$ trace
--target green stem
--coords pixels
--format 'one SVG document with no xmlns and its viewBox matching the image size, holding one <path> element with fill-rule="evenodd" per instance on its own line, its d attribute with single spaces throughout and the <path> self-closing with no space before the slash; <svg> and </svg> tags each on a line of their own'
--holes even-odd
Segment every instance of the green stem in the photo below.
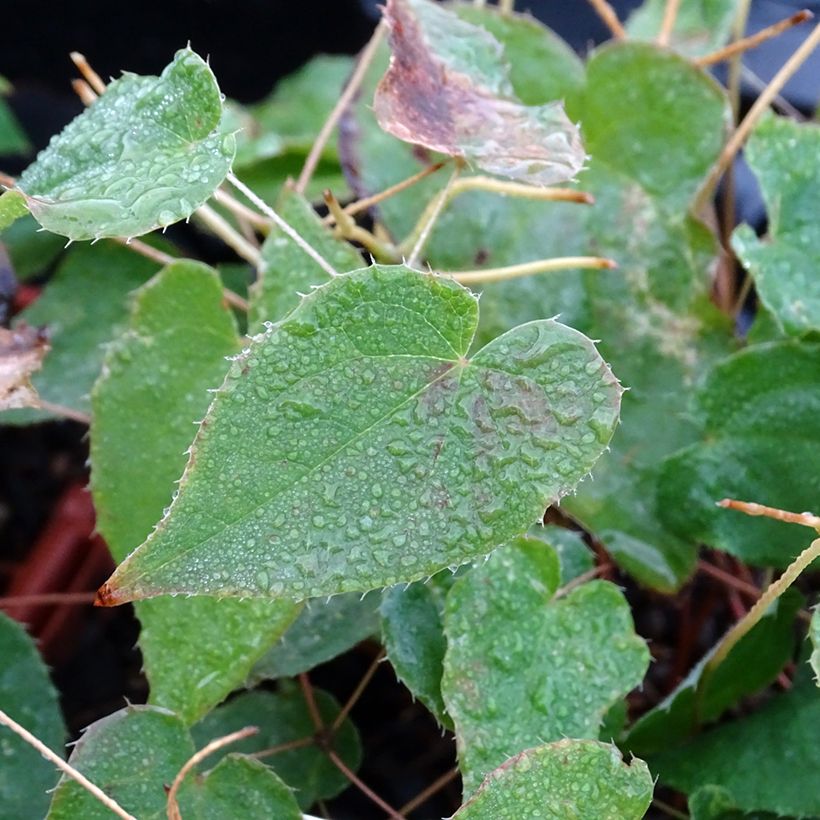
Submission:
<svg viewBox="0 0 820 820">
<path fill-rule="evenodd" d="M 201 221 L 203 225 L 221 239 L 241 257 L 253 265 L 258 271 L 262 265 L 262 257 L 259 249 L 255 247 L 237 231 L 220 215 L 208 205 L 202 205 L 194 213 L 195 218 Z"/>
</svg>

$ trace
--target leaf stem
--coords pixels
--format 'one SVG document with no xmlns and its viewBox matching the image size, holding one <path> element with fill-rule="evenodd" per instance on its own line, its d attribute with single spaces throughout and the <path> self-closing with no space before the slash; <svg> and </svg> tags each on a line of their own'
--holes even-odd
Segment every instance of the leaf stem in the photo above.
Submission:
<svg viewBox="0 0 820 820">
<path fill-rule="evenodd" d="M 96 594 L 93 590 L 88 592 L 60 592 L 19 595 L 0 597 L 0 608 L 7 609 L 20 606 L 59 604 L 68 605 L 90 604 L 94 601 Z"/>
<path fill-rule="evenodd" d="M 320 714 L 316 703 L 314 691 L 307 673 L 304 672 L 299 674 L 298 678 L 311 719 L 317 732 L 323 732 L 325 728 L 324 723 Z"/>
<path fill-rule="evenodd" d="M 401 246 L 412 243 L 412 249 L 407 260 L 407 266 L 412 267 L 416 266 L 420 255 L 438 218 L 449 200 L 451 187 L 455 182 L 459 175 L 463 166 L 463 160 L 456 158 L 456 163 L 452 173 L 446 184 L 428 204 L 410 235 Z"/>
<path fill-rule="evenodd" d="M 498 0 L 498 4 L 499 12 L 502 16 L 511 16 L 514 12 L 514 4 L 515 0 Z"/>
<path fill-rule="evenodd" d="M 451 782 L 459 776 L 459 769 L 455 767 L 446 772 L 399 809 L 399 813 L 405 816 L 420 806 Z"/>
<path fill-rule="evenodd" d="M 719 180 L 731 163 L 747 138 L 774 99 L 786 84 L 802 65 L 820 42 L 820 24 L 817 24 L 811 33 L 784 64 L 762 92 L 726 144 L 702 188 L 695 204 L 695 212 L 699 211 L 712 195 Z"/>
<path fill-rule="evenodd" d="M 344 207 L 345 214 L 352 216 L 401 192 L 444 167 L 447 163 L 443 161 L 435 163 L 408 177 L 376 194 L 362 198 Z M 328 214 L 323 219 L 324 224 L 333 224 L 335 220 L 334 214 Z"/>
<path fill-rule="evenodd" d="M 288 223 L 272 208 L 230 171 L 226 179 L 266 216 L 268 217 L 329 275 L 334 277 L 340 275 L 324 257 L 323 257 Z"/>
<path fill-rule="evenodd" d="M 194 216 L 200 221 L 213 233 L 221 239 L 241 257 L 253 265 L 256 270 L 260 270 L 263 265 L 263 261 L 259 249 L 255 247 L 219 214 L 208 205 L 202 205 L 194 212 Z"/>
<path fill-rule="evenodd" d="M 396 811 L 363 782 L 357 776 L 341 759 L 332 749 L 328 748 L 326 752 L 331 761 L 348 779 L 355 786 L 373 802 L 389 815 L 388 816 L 394 820 L 404 820 L 403 815 Z"/>
<path fill-rule="evenodd" d="M 660 29 L 656 41 L 658 45 L 663 46 L 668 45 L 674 28 L 680 6 L 681 0 L 667 0 L 665 7 Z"/>
<path fill-rule="evenodd" d="M 127 248 L 163 266 L 170 264 L 175 261 L 177 261 L 175 257 L 160 250 L 138 239 L 132 238 L 114 237 L 113 240 Z"/>
<path fill-rule="evenodd" d="M 5 725 L 48 760 L 77 782 L 111 811 L 123 820 L 138 820 L 134 816 L 125 811 L 117 802 L 89 780 L 80 772 L 63 759 L 22 726 L 0 709 L 0 724 Z"/>
<path fill-rule="evenodd" d="M 236 215 L 241 217 L 251 224 L 261 232 L 267 234 L 270 230 L 272 224 L 270 220 L 260 215 L 240 202 L 224 190 L 217 188 L 212 197 L 218 202 L 230 210 Z"/>
<path fill-rule="evenodd" d="M 624 39 L 627 35 L 625 30 L 616 13 L 613 8 L 607 0 L 587 0 L 607 27 L 615 39 Z"/>
<path fill-rule="evenodd" d="M 797 524 L 820 531 L 820 517 L 808 512 L 796 513 L 752 502 L 747 502 L 726 498 L 716 503 L 718 507 L 739 511 L 751 516 L 763 516 L 784 522 Z"/>
<path fill-rule="evenodd" d="M 41 409 L 70 420 L 78 422 L 87 426 L 91 424 L 91 417 L 90 415 L 61 404 L 55 403 L 39 398 L 39 402 L 36 409 Z"/>
<path fill-rule="evenodd" d="M 462 284 L 474 284 L 501 281 L 541 273 L 575 268 L 592 269 L 613 269 L 618 267 L 614 260 L 598 257 L 558 257 L 502 267 L 475 271 L 453 272 L 441 272 L 441 276 L 447 276 Z"/>
<path fill-rule="evenodd" d="M 491 177 L 478 175 L 476 176 L 461 177 L 454 181 L 449 191 L 449 202 L 460 194 L 470 191 L 482 191 L 538 201 L 559 201 L 574 202 L 584 204 L 594 204 L 594 197 L 589 193 L 570 188 L 540 187 L 498 179 Z"/>
<path fill-rule="evenodd" d="M 377 670 L 379 665 L 386 655 L 386 651 L 382 648 L 377 654 L 365 673 L 332 724 L 330 731 L 335 734 L 341 726 L 353 707 L 357 702 Z"/>
<path fill-rule="evenodd" d="M 77 95 L 84 106 L 88 107 L 94 103 L 98 98 L 98 96 L 84 79 L 76 79 L 71 80 L 71 87 Z"/>
<path fill-rule="evenodd" d="M 301 748 L 313 745 L 317 742 L 314 736 L 300 738 L 292 741 L 284 742 L 260 751 L 248 754 L 248 756 L 258 759 Z"/>
<path fill-rule="evenodd" d="M 295 186 L 296 192 L 304 193 L 318 163 L 325 146 L 342 115 L 358 91 L 385 33 L 387 26 L 383 18 L 376 27 L 370 40 L 362 51 L 355 69 L 339 99 L 323 125 L 312 146 Z"/>
<path fill-rule="evenodd" d="M 383 260 L 395 261 L 397 254 L 395 248 L 380 241 L 374 234 L 357 224 L 352 217 L 345 213 L 338 200 L 328 188 L 323 193 L 324 200 L 330 212 L 336 220 L 335 234 L 346 240 L 359 243 L 378 259 Z"/>
<path fill-rule="evenodd" d="M 82 53 L 76 51 L 72 51 L 69 56 L 72 61 L 82 75 L 84 79 L 97 95 L 101 95 L 106 91 L 107 87 L 105 83 L 93 68 L 91 67 L 86 58 Z"/>
<path fill-rule="evenodd" d="M 764 28 L 752 35 L 735 40 L 731 43 L 709 54 L 697 57 L 693 61 L 698 67 L 706 67 L 738 56 L 750 50 L 795 26 L 813 18 L 813 13 L 806 8 L 789 17 Z"/>
</svg>

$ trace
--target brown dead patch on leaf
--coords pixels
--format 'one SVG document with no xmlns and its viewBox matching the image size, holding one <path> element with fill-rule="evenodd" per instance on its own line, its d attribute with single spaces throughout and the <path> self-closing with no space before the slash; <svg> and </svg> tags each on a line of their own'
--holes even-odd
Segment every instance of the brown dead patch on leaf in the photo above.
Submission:
<svg viewBox="0 0 820 820">
<path fill-rule="evenodd" d="M 508 68 L 501 57 L 502 47 L 487 31 L 466 22 L 428 0 L 388 0 L 385 16 L 391 30 L 390 41 L 392 53 L 390 65 L 375 93 L 374 108 L 380 127 L 400 139 L 473 162 L 483 170 L 537 185 L 551 185 L 572 179 L 581 169 L 586 157 L 577 128 L 568 120 L 560 102 L 528 107 L 515 98 L 508 80 Z M 473 67 L 465 57 L 464 41 L 476 43 L 482 54 Z"/>
<path fill-rule="evenodd" d="M 0 328 L 0 410 L 6 410 L 40 406 L 40 399 L 30 380 L 31 374 L 40 369 L 43 359 L 49 348 L 45 329 L 32 327 L 22 324 L 11 330 Z"/>
</svg>

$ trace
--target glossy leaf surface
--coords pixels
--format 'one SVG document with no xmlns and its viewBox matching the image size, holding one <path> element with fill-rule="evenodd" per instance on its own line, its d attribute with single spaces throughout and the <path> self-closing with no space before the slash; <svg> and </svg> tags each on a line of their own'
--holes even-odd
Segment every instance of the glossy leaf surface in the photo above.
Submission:
<svg viewBox="0 0 820 820">
<path fill-rule="evenodd" d="M 0 708 L 58 754 L 62 754 L 66 737 L 66 731 L 58 703 L 58 698 L 46 668 L 33 641 L 26 633 L 23 627 L 4 613 L 0 614 Z M 42 758 L 38 752 L 4 726 L 0 726 L 0 804 L 4 816 L 11 818 L 34 818 L 43 816 L 49 804 L 48 792 L 57 782 L 58 776 L 53 765 Z"/>
<path fill-rule="evenodd" d="M 681 534 L 739 556 L 750 564 L 784 567 L 806 546 L 805 530 L 794 525 L 716 507 L 716 501 L 728 497 L 796 511 L 815 508 L 820 491 L 820 476 L 810 467 L 820 455 L 820 439 L 815 422 L 820 404 L 820 359 L 817 345 L 790 341 L 755 346 L 733 355 L 712 370 L 703 388 L 696 396 L 695 412 L 702 426 L 702 440 L 671 457 L 664 466 L 659 496 L 666 522 Z"/>
<path fill-rule="evenodd" d="M 87 728 L 72 752 L 70 762 L 130 813 L 143 820 L 159 820 L 166 817 L 167 789 L 181 768 L 194 753 L 194 745 L 184 723 L 171 712 L 151 706 L 129 706 L 98 721 Z M 283 820 L 301 820 L 301 813 L 289 788 L 268 768 L 258 761 L 239 755 L 230 755 L 205 774 L 190 773 L 179 790 L 179 806 L 182 817 L 198 820 L 228 820 L 239 817 L 255 820 L 268 820 L 272 817 Z M 112 815 L 108 809 L 74 780 L 63 777 L 54 793 L 47 820 L 108 820 Z M 210 768 L 207 759 L 202 767 Z"/>
<path fill-rule="evenodd" d="M 259 728 L 259 733 L 241 741 L 214 755 L 211 765 L 228 751 L 251 754 L 312 736 L 316 731 L 300 688 L 288 681 L 277 692 L 255 691 L 240 695 L 213 711 L 191 729 L 195 743 L 201 747 L 211 740 L 252 725 Z M 294 791 L 294 796 L 304 810 L 319 800 L 332 798 L 349 786 L 349 781 L 330 760 L 325 751 L 312 744 L 263 757 L 260 761 L 272 768 Z M 361 762 L 362 753 L 356 729 L 348 719 L 341 724 L 331 747 L 352 771 L 357 770 Z M 339 707 L 333 697 L 319 689 L 314 689 L 318 711 L 326 726 L 332 725 L 339 714 Z"/>
<path fill-rule="evenodd" d="M 588 338 L 551 320 L 520 326 L 466 359 L 478 317 L 475 297 L 453 282 L 400 267 L 374 267 L 339 277 L 312 293 L 282 322 L 253 339 L 248 350 L 236 359 L 198 434 L 175 503 L 149 539 L 118 570 L 100 594 L 106 604 L 176 592 L 304 598 L 370 588 L 416 579 L 491 551 L 540 517 L 546 504 L 570 490 L 585 475 L 610 440 L 617 418 L 620 387 Z"/>
<path fill-rule="evenodd" d="M 240 349 L 234 320 L 223 302 L 221 283 L 213 270 L 199 263 L 181 260 L 165 268 L 137 293 L 128 330 L 110 347 L 103 374 L 94 387 L 91 438 L 92 487 L 99 528 L 117 561 L 122 561 L 145 537 L 170 500 L 185 464 L 185 451 L 210 401 L 209 390 L 220 383 L 229 364 L 225 358 Z M 289 602 L 220 600 L 196 597 L 183 600 L 165 599 L 138 603 L 137 613 L 142 625 L 140 644 L 151 689 L 151 702 L 172 709 L 191 723 L 243 682 L 254 663 L 289 625 L 299 609 Z"/>
<path fill-rule="evenodd" d="M 103 95 L 55 137 L 18 180 L 17 188 L 25 195 L 29 209 L 44 228 L 75 240 L 117 236 L 134 237 L 187 218 L 209 198 L 228 173 L 235 150 L 234 135 L 221 132 L 222 102 L 217 83 L 207 63 L 189 49 L 181 50 L 158 78 L 127 73 L 111 84 Z"/>
<path fill-rule="evenodd" d="M 529 816 L 555 820 L 594 818 L 598 820 L 638 820 L 643 817 L 652 799 L 653 785 L 652 777 L 643 761 L 633 760 L 628 764 L 624 762 L 616 747 L 590 740 L 563 740 L 527 750 L 509 760 L 488 775 L 478 790 L 454 816 L 457 820 L 516 820 Z"/>
<path fill-rule="evenodd" d="M 461 19 L 456 13 L 428 0 L 388 0 L 385 15 L 390 28 L 391 62 L 376 91 L 373 107 L 381 128 L 401 139 L 452 156 L 462 157 L 485 170 L 541 186 L 571 180 L 582 167 L 586 156 L 576 127 L 569 120 L 558 101 L 539 106 L 524 106 L 515 96 L 499 42 L 488 32 Z"/>
<path fill-rule="evenodd" d="M 749 225 L 740 226 L 733 235 L 732 245 L 739 258 L 753 277 L 759 297 L 788 333 L 797 335 L 820 330 L 820 288 L 815 274 L 820 266 L 820 229 L 816 216 L 820 209 L 820 169 L 816 160 L 820 149 L 820 127 L 811 123 L 800 124 L 789 119 L 771 116 L 755 129 L 744 154 L 759 181 L 766 204 L 769 220 L 767 238 L 758 239 Z"/>
<path fill-rule="evenodd" d="M 447 597 L 444 622 L 447 641 L 442 688 L 445 704 L 455 724 L 460 767 L 468 795 L 483 778 L 504 761 L 510 752 L 564 737 L 597 738 L 605 711 L 641 681 L 650 660 L 646 644 L 635 634 L 628 605 L 620 591 L 608 582 L 592 581 L 553 599 L 560 582 L 560 566 L 555 551 L 542 541 L 521 538 L 495 552 L 487 562 L 456 582 Z"/>
</svg>

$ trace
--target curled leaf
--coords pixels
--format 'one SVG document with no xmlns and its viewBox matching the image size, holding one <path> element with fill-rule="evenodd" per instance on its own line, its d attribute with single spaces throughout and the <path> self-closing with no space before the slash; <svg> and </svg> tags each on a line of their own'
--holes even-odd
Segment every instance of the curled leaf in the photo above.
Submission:
<svg viewBox="0 0 820 820">
<path fill-rule="evenodd" d="M 21 325 L 11 330 L 0 328 L 0 410 L 4 410 L 40 406 L 40 399 L 30 380 L 31 374 L 40 369 L 43 359 L 49 348 L 45 329 Z"/>
<path fill-rule="evenodd" d="M 585 157 L 578 130 L 567 117 L 559 101 L 536 106 L 524 106 L 513 93 L 501 44 L 486 30 L 473 25 L 428 0 L 389 0 L 385 15 L 391 30 L 392 60 L 375 93 L 374 109 L 381 128 L 402 140 L 474 162 L 484 170 L 541 186 L 570 180 L 581 170 Z"/>
</svg>

